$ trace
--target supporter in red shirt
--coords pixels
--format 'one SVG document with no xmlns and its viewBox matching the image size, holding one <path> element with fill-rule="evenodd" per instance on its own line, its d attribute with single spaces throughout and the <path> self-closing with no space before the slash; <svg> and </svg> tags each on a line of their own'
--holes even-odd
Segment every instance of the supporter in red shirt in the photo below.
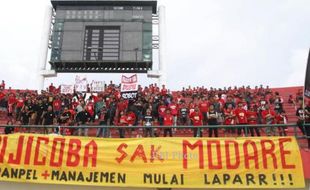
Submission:
<svg viewBox="0 0 310 190">
<path fill-rule="evenodd" d="M 70 120 L 72 120 L 70 121 L 74 120 L 76 113 L 74 109 L 69 109 L 68 111 L 70 112 L 71 116 Z"/>
<path fill-rule="evenodd" d="M 168 108 L 164 105 L 163 101 L 161 101 L 158 108 L 159 120 L 160 125 L 163 125 L 163 119 L 167 109 Z"/>
<path fill-rule="evenodd" d="M 165 86 L 166 85 L 162 85 L 161 94 L 162 96 L 166 96 L 168 92 L 168 91 Z"/>
<path fill-rule="evenodd" d="M 227 109 L 224 109 L 224 125 L 235 125 L 235 121 L 236 117 L 235 110 L 233 109 L 233 105 L 231 104 L 227 104 Z M 231 127 L 230 128 L 226 128 L 225 133 L 225 135 L 229 135 L 229 134 L 231 135 L 235 133 L 235 129 Z"/>
<path fill-rule="evenodd" d="M 0 94 L 0 100 L 3 100 L 5 97 L 5 95 L 2 91 L 1 89 Z"/>
<path fill-rule="evenodd" d="M 203 124 L 203 117 L 197 106 L 195 109 L 195 110 L 190 116 L 191 121 L 193 126 L 202 126 Z M 194 137 L 202 137 L 202 133 L 201 128 L 194 128 Z"/>
<path fill-rule="evenodd" d="M 120 112 L 120 116 L 119 121 L 117 124 L 119 126 L 128 126 L 127 116 L 124 112 Z M 125 138 L 125 129 L 121 128 L 117 129 L 119 130 L 119 134 L 120 138 Z"/>
<path fill-rule="evenodd" d="M 53 86 L 53 83 L 51 83 L 48 89 L 50 93 L 54 93 L 55 89 L 56 90 L 55 86 Z"/>
<path fill-rule="evenodd" d="M 61 91 L 61 86 L 59 85 L 57 89 L 56 87 L 53 93 L 55 94 L 59 94 Z"/>
<path fill-rule="evenodd" d="M 89 114 L 91 119 L 89 120 L 92 121 L 94 122 L 95 116 L 94 103 L 90 100 L 89 100 L 86 106 L 86 110 Z"/>
<path fill-rule="evenodd" d="M 74 111 L 76 108 L 79 104 L 79 101 L 78 103 L 74 97 L 73 100 L 71 104 L 71 107 Z"/>
<path fill-rule="evenodd" d="M 189 115 L 194 112 L 196 105 L 192 100 L 189 104 Z"/>
<path fill-rule="evenodd" d="M 276 114 L 275 118 L 276 124 L 287 124 L 287 115 L 286 115 L 284 110 L 282 110 L 277 114 Z M 282 136 L 287 136 L 286 132 L 287 128 L 285 127 L 278 127 L 279 135 Z"/>
<path fill-rule="evenodd" d="M 171 113 L 169 109 L 167 109 L 165 115 L 164 113 L 163 121 L 163 125 L 166 126 L 173 126 L 173 115 L 172 117 Z M 164 129 L 164 137 L 168 136 L 167 135 L 168 132 L 169 134 L 169 136 L 172 137 L 172 128 L 168 127 Z"/>
<path fill-rule="evenodd" d="M 250 106 L 248 111 L 247 112 L 247 116 L 248 124 L 252 125 L 256 125 L 257 124 L 258 116 L 256 111 L 255 110 L 253 106 Z M 249 130 L 251 134 L 251 136 L 254 136 L 254 130 L 256 134 L 258 136 L 260 136 L 260 133 L 258 128 L 256 127 L 249 127 Z"/>
<path fill-rule="evenodd" d="M 236 123 L 239 125 L 247 125 L 248 123 L 246 115 L 247 112 L 246 111 L 243 107 L 243 102 L 239 101 L 238 104 L 238 106 L 235 111 L 236 117 Z M 245 126 L 243 126 L 238 128 L 238 136 L 241 136 L 242 130 L 244 131 L 244 135 L 245 133 L 246 135 Z"/>
<path fill-rule="evenodd" d="M 128 126 L 134 126 L 136 123 L 137 118 L 136 114 L 132 111 L 128 111 L 126 117 L 127 115 L 127 120 Z M 137 131 L 133 128 L 131 129 L 126 130 L 128 131 L 129 137 L 132 137 L 132 132 L 135 131 L 135 132 Z"/>
<path fill-rule="evenodd" d="M 12 93 L 11 93 L 8 98 L 8 115 L 9 117 L 13 116 L 14 106 L 16 102 L 16 99 L 14 94 Z"/>
<path fill-rule="evenodd" d="M 19 120 L 20 116 L 21 109 L 22 109 L 24 105 L 24 101 L 26 101 L 20 96 L 17 97 L 16 110 L 16 120 Z"/>
<path fill-rule="evenodd" d="M 99 101 L 100 101 L 99 97 L 98 96 L 91 93 L 91 96 L 90 96 L 93 101 L 94 105 L 95 104 Z"/>
<path fill-rule="evenodd" d="M 266 109 L 262 111 L 262 116 L 264 123 L 269 125 L 269 126 L 266 126 L 266 130 L 265 131 L 268 137 L 269 136 L 275 136 L 276 134 L 276 132 L 275 127 L 271 126 L 270 125 L 275 124 L 275 113 L 274 111 L 270 109 L 269 105 L 266 105 L 265 108 Z"/>
<path fill-rule="evenodd" d="M 127 122 L 129 126 L 133 126 L 135 124 L 136 120 L 136 116 L 134 112 L 130 111 L 128 111 L 127 114 Z"/>
<path fill-rule="evenodd" d="M 62 101 L 58 98 L 60 97 L 56 97 L 56 98 L 53 102 L 53 109 L 56 116 L 58 116 L 60 113 L 62 105 Z"/>
<path fill-rule="evenodd" d="M 120 115 L 118 114 L 119 113 L 126 110 L 128 106 L 128 101 L 125 101 L 122 97 L 119 102 L 117 104 L 117 111 L 118 113 L 116 115 Z"/>
<path fill-rule="evenodd" d="M 171 115 L 173 116 L 173 125 L 176 126 L 177 124 L 178 107 L 178 105 L 173 101 L 169 104 L 168 109 L 172 110 L 171 111 Z"/>
<path fill-rule="evenodd" d="M 114 93 L 115 98 L 118 100 L 121 98 L 121 94 L 117 89 Z"/>
<path fill-rule="evenodd" d="M 203 116 L 203 124 L 205 124 L 206 126 L 207 122 L 207 113 L 209 108 L 209 104 L 207 100 L 208 99 L 204 97 L 200 103 L 199 104 L 199 109 L 201 113 Z"/>
<path fill-rule="evenodd" d="M 256 113 L 258 110 L 259 105 L 257 101 L 256 97 L 253 97 L 253 98 L 249 105 L 250 107 L 254 107 L 253 108 Z"/>
<path fill-rule="evenodd" d="M 218 101 L 220 104 L 221 108 L 225 107 L 226 98 L 227 98 L 226 94 L 222 94 Z"/>
</svg>

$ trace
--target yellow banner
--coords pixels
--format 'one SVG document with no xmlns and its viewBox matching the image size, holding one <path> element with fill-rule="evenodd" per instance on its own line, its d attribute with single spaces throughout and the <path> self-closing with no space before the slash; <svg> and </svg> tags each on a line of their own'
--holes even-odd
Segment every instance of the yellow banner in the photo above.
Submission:
<svg viewBox="0 0 310 190">
<path fill-rule="evenodd" d="M 30 134 L 0 135 L 0 181 L 7 181 L 56 184 L 91 185 L 102 186 L 156 187 L 169 188 L 301 188 L 305 186 L 301 159 L 298 145 L 294 137 L 229 138 L 147 138 L 125 139 L 111 139 L 75 137 L 49 136 Z"/>
</svg>

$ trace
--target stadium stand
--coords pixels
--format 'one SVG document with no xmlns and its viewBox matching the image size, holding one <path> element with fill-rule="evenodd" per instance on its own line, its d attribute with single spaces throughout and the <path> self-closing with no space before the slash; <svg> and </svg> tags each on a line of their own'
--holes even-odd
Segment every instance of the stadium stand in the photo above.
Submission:
<svg viewBox="0 0 310 190">
<path fill-rule="evenodd" d="M 0 104 L 1 108 L 0 119 L 0 124 L 5 125 L 9 122 L 13 125 L 50 125 L 69 126 L 90 125 L 141 126 L 171 126 L 192 125 L 196 126 L 218 124 L 218 125 L 277 124 L 295 123 L 299 121 L 295 113 L 302 100 L 302 87 L 271 88 L 262 86 L 252 89 L 248 87 L 231 87 L 220 89 L 199 87 L 191 88 L 184 88 L 180 91 L 171 92 L 164 87 L 160 88 L 154 84 L 144 88 L 139 87 L 138 100 L 122 100 L 119 87 L 111 82 L 106 87 L 104 92 L 91 93 L 88 89 L 88 93 L 60 94 L 60 88 L 55 88 L 52 83 L 48 89 L 40 94 L 35 91 L 4 89 L 0 89 Z M 188 129 L 152 129 L 118 130 L 89 129 L 85 130 L 62 127 L 60 132 L 58 129 L 36 129 L 10 128 L 2 129 L 2 133 L 24 132 L 43 133 L 60 133 L 64 135 L 83 135 L 87 136 L 122 137 L 160 136 L 167 133 L 172 136 L 212 136 L 212 130 Z M 253 136 L 266 135 L 293 135 L 294 128 L 285 128 L 267 127 L 263 129 L 250 128 L 248 132 Z M 214 136 L 244 136 L 246 131 L 241 129 L 232 129 L 214 129 Z M 305 140 L 301 140 L 301 145 L 306 146 Z M 214 107 L 214 112 L 210 112 L 210 107 Z M 297 129 L 298 134 L 302 135 L 301 130 Z M 214 113 L 216 118 L 211 118 Z"/>
</svg>

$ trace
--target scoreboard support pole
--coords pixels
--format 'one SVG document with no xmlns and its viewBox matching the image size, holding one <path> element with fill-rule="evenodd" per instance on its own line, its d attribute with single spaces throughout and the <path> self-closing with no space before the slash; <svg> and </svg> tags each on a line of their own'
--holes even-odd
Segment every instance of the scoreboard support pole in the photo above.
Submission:
<svg viewBox="0 0 310 190">
<path fill-rule="evenodd" d="M 159 86 L 164 85 L 166 85 L 166 66 L 165 62 L 166 54 L 166 19 L 165 10 L 165 6 L 161 5 L 158 9 L 159 21 L 159 73 L 160 75 L 158 79 Z"/>
<path fill-rule="evenodd" d="M 38 57 L 38 62 L 37 81 L 37 89 L 40 94 L 40 90 L 44 90 L 44 82 L 46 77 L 52 77 L 56 76 L 56 75 L 55 71 L 50 70 L 46 70 L 46 66 L 48 53 L 49 44 L 51 31 L 51 27 L 53 14 L 53 10 L 52 6 L 46 6 L 45 11 L 43 26 L 42 34 L 40 43 L 40 47 Z"/>
<path fill-rule="evenodd" d="M 162 85 L 166 85 L 167 80 L 166 75 L 166 64 L 165 60 L 166 56 L 166 21 L 165 10 L 165 6 L 162 5 L 158 7 L 158 70 L 152 70 L 147 72 L 147 74 L 148 78 L 152 78 L 157 80 L 157 84 L 160 88 Z"/>
</svg>

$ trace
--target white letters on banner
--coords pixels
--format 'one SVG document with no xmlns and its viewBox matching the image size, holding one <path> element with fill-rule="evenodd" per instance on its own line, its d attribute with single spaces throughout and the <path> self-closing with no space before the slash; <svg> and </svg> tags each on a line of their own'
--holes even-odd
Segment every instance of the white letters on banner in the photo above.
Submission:
<svg viewBox="0 0 310 190">
<path fill-rule="evenodd" d="M 121 92 L 128 92 L 137 91 L 138 89 L 138 84 L 137 75 L 135 75 L 137 74 L 133 75 L 129 77 L 124 76 L 124 75 L 122 76 L 121 87 Z"/>
<path fill-rule="evenodd" d="M 121 94 L 122 98 L 127 99 L 135 99 L 137 98 L 138 84 L 137 76 L 136 74 L 131 76 L 130 77 L 122 76 L 121 85 Z"/>
</svg>

